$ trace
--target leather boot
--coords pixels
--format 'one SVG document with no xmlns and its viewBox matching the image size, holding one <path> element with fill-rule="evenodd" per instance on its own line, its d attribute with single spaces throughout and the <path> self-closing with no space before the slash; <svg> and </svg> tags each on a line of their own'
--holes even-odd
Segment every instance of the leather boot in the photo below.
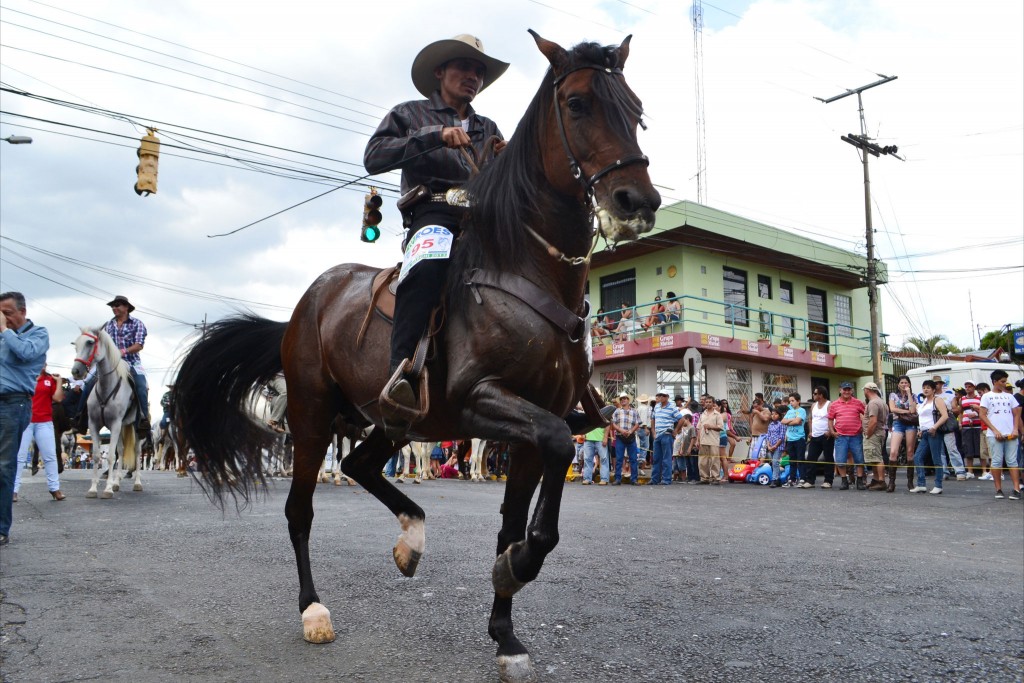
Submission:
<svg viewBox="0 0 1024 683">
<path fill-rule="evenodd" d="M 892 493 L 895 491 L 896 481 L 896 467 L 887 467 L 888 482 L 886 490 L 888 493 Z"/>
</svg>

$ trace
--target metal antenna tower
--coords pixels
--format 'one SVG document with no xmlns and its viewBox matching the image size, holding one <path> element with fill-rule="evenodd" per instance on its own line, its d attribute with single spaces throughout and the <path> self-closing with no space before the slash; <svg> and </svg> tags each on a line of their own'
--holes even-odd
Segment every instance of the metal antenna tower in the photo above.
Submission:
<svg viewBox="0 0 1024 683">
<path fill-rule="evenodd" d="M 702 0 L 695 0 L 690 10 L 690 19 L 693 27 L 694 39 L 694 62 L 695 76 L 694 80 L 696 113 L 697 185 L 697 203 L 705 204 L 707 199 L 706 143 L 703 80 L 703 56 L 702 41 L 703 11 Z"/>
</svg>

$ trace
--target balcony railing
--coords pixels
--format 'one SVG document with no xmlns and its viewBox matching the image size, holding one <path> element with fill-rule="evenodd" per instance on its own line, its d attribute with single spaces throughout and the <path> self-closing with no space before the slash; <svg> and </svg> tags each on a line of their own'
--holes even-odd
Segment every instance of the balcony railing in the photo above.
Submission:
<svg viewBox="0 0 1024 683">
<path fill-rule="evenodd" d="M 845 324 L 827 323 L 690 295 L 685 295 L 670 299 L 663 299 L 660 303 L 667 308 L 664 312 L 652 314 L 653 301 L 626 308 L 606 311 L 601 317 L 611 320 L 610 324 L 604 324 L 595 317 L 591 319 L 591 334 L 594 345 L 633 341 L 647 337 L 667 335 L 683 332 L 707 333 L 747 341 L 759 340 L 778 345 L 789 345 L 795 348 L 814 352 L 870 358 L 870 330 Z M 679 302 L 673 311 L 672 302 Z"/>
</svg>

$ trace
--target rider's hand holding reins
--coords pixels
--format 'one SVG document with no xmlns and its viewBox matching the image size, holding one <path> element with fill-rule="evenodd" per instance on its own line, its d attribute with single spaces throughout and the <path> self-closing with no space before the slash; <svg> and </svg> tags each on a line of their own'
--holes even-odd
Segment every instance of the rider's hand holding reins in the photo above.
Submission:
<svg viewBox="0 0 1024 683">
<path fill-rule="evenodd" d="M 471 146 L 471 141 L 469 135 L 460 127 L 446 127 L 442 129 L 442 140 L 445 146 L 449 148 L 459 148 Z"/>
</svg>

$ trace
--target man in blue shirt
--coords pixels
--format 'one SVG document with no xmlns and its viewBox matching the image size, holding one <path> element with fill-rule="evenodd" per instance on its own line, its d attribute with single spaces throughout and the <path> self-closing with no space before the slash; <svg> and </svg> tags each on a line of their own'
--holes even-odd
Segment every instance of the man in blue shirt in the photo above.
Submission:
<svg viewBox="0 0 1024 683">
<path fill-rule="evenodd" d="M 683 415 L 675 405 L 669 402 L 669 396 L 667 392 L 660 390 L 656 393 L 656 403 L 652 411 L 652 433 L 654 440 L 652 466 L 649 485 L 670 485 L 672 481 L 672 453 L 674 441 L 681 428 Z"/>
<path fill-rule="evenodd" d="M 45 328 L 35 325 L 27 318 L 24 294 L 12 291 L 0 294 L 0 545 L 7 545 L 13 516 L 13 490 L 17 469 L 17 456 L 22 436 L 31 421 L 32 396 L 35 390 L 36 380 L 44 365 L 49 343 L 48 333 Z"/>
</svg>

